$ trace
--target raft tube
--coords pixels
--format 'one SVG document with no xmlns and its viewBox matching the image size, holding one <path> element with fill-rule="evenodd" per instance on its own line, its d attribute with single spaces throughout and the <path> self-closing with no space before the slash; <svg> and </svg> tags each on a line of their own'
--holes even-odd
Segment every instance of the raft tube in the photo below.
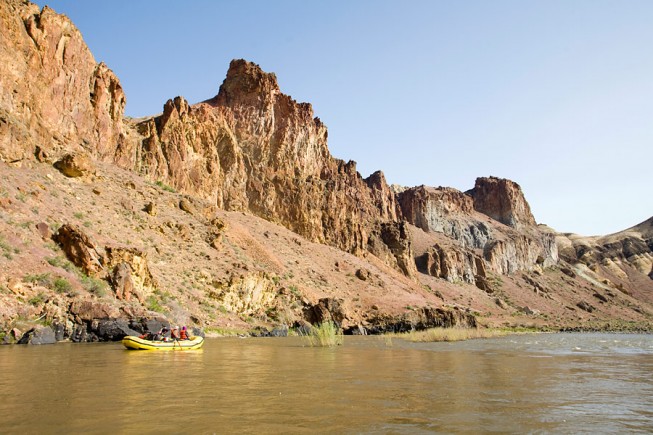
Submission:
<svg viewBox="0 0 653 435">
<path fill-rule="evenodd" d="M 204 342 L 204 338 L 200 336 L 191 337 L 190 340 L 153 341 L 135 336 L 127 336 L 122 339 L 122 343 L 128 350 L 193 350 L 200 349 Z"/>
</svg>

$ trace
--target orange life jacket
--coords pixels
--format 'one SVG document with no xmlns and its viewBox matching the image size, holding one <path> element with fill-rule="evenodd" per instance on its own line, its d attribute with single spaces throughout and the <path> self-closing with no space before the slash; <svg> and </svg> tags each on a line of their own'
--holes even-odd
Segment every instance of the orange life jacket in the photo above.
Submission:
<svg viewBox="0 0 653 435">
<path fill-rule="evenodd" d="M 188 334 L 186 329 L 182 329 L 180 332 L 180 339 L 183 340 L 188 340 L 189 338 Z"/>
</svg>

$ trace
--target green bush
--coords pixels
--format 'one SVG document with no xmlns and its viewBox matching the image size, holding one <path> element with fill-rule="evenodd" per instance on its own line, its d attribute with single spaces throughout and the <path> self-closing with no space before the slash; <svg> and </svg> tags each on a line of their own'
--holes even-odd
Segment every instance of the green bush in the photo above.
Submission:
<svg viewBox="0 0 653 435">
<path fill-rule="evenodd" d="M 34 306 L 36 306 L 44 302 L 45 300 L 45 296 L 41 291 L 40 293 L 33 297 L 28 300 L 28 303 Z"/>
<path fill-rule="evenodd" d="M 51 257 L 46 260 L 49 264 L 55 267 L 59 267 L 69 272 L 74 271 L 75 267 L 70 261 L 65 258 L 61 256 L 54 256 L 56 257 Z"/>
<path fill-rule="evenodd" d="M 161 181 L 160 180 L 155 182 L 156 185 L 166 191 L 174 193 L 176 192 L 175 189 L 170 186 L 165 184 Z"/>
<path fill-rule="evenodd" d="M 70 282 L 64 278 L 60 277 L 55 278 L 55 279 L 53 283 L 54 289 L 57 293 L 64 293 L 69 292 L 72 288 L 72 286 Z"/>
<path fill-rule="evenodd" d="M 146 301 L 147 303 L 147 308 L 152 311 L 162 313 L 166 311 L 164 307 L 161 305 L 159 300 L 156 296 L 152 295 L 149 295 Z"/>
</svg>

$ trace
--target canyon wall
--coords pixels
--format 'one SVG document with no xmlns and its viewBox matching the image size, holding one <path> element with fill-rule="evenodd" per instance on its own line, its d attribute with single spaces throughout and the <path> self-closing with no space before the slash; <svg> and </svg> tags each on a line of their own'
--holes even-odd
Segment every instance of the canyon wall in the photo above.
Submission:
<svg viewBox="0 0 653 435">
<path fill-rule="evenodd" d="M 129 165 L 132 158 L 123 126 L 123 112 L 126 100 L 118 79 L 104 63 L 97 63 L 78 30 L 67 17 L 58 14 L 46 6 L 41 11 L 37 5 L 15 0 L 0 1 L 0 16 L 2 31 L 0 38 L 0 160 L 14 162 L 30 158 L 37 153 L 41 159 L 55 158 L 66 150 L 85 150 L 96 158 Z"/>
<path fill-rule="evenodd" d="M 398 194 L 398 203 L 406 220 L 427 234 L 443 234 L 448 243 L 432 242 L 431 246 L 417 253 L 417 266 L 420 271 L 452 282 L 461 281 L 474 284 L 483 289 L 489 289 L 487 283 L 488 273 L 503 275 L 543 268 L 558 264 L 558 253 L 554 235 L 539 230 L 519 186 L 513 181 L 492 177 L 476 179 L 475 188 L 465 193 L 452 188 L 420 186 L 404 190 Z"/>
<path fill-rule="evenodd" d="M 136 126 L 143 137 L 142 145 L 134 162 L 136 170 L 153 180 L 165 182 L 177 189 L 208 198 L 220 209 L 248 211 L 267 220 L 281 224 L 312 241 L 328 244 L 358 255 L 368 251 L 389 262 L 407 275 L 412 275 L 414 271 L 409 241 L 401 230 L 401 222 L 394 194 L 390 190 L 382 173 L 378 172 L 364 180 L 357 171 L 355 162 L 346 162 L 333 158 L 328 151 L 326 126 L 315 116 L 310 104 L 297 102 L 280 91 L 275 75 L 263 72 L 258 65 L 242 60 L 233 60 L 218 94 L 214 98 L 192 106 L 180 97 L 167 101 L 162 115 L 142 121 Z"/>
</svg>

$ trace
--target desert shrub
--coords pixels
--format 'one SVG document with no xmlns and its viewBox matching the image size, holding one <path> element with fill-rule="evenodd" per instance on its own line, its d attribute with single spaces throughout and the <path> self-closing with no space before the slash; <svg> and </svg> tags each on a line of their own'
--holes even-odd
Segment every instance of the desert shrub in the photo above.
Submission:
<svg viewBox="0 0 653 435">
<path fill-rule="evenodd" d="M 40 292 L 35 296 L 33 297 L 28 300 L 28 303 L 34 306 L 36 306 L 43 303 L 45 300 L 45 294 L 41 292 Z"/>
<path fill-rule="evenodd" d="M 4 251 L 3 252 L 3 255 L 8 259 L 12 259 L 12 252 L 16 252 L 16 249 L 12 247 L 9 243 L 5 241 L 4 237 L 0 234 L 0 250 Z"/>
<path fill-rule="evenodd" d="M 147 306 L 149 310 L 157 312 L 162 313 L 166 311 L 164 307 L 165 306 L 162 306 L 158 298 L 154 295 L 149 295 L 146 300 Z"/>
<path fill-rule="evenodd" d="M 29 274 L 24 276 L 23 281 L 30 283 L 34 283 L 46 287 L 50 287 L 52 284 L 52 279 L 49 273 L 42 273 L 40 274 Z"/>
<path fill-rule="evenodd" d="M 69 281 L 62 277 L 56 277 L 53 283 L 54 290 L 58 293 L 64 293 L 68 292 L 72 289 L 72 285 Z"/>
<path fill-rule="evenodd" d="M 328 321 L 312 326 L 308 333 L 302 334 L 310 346 L 315 347 L 331 347 L 343 344 L 344 338 L 340 329 L 335 323 Z"/>
<path fill-rule="evenodd" d="M 165 184 L 161 181 L 160 180 L 155 182 L 156 185 L 166 191 L 174 193 L 176 192 L 175 189 L 170 186 Z"/>
<path fill-rule="evenodd" d="M 70 261 L 65 258 L 61 256 L 54 256 L 56 257 L 51 257 L 46 260 L 51 266 L 58 267 L 70 272 L 70 271 L 74 270 L 74 266 Z"/>
<path fill-rule="evenodd" d="M 104 297 L 107 293 L 108 286 L 106 282 L 102 280 L 92 277 L 87 276 L 83 276 L 81 279 L 82 285 L 87 291 L 99 297 Z"/>
</svg>

